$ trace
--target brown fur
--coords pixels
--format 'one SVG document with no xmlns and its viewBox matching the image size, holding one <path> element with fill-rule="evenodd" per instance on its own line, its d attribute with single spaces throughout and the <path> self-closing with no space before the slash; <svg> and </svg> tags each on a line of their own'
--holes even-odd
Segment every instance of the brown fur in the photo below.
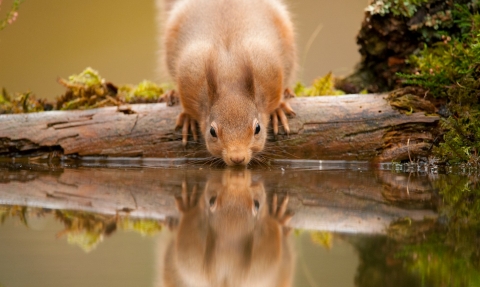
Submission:
<svg viewBox="0 0 480 287">
<path fill-rule="evenodd" d="M 293 27 L 286 8 L 280 0 L 180 0 L 169 4 L 164 40 L 166 65 L 177 86 L 177 90 L 185 115 L 197 121 L 206 141 L 207 148 L 214 156 L 222 158 L 229 165 L 240 164 L 244 165 L 248 164 L 254 153 L 262 150 L 265 143 L 269 117 L 280 105 L 283 100 L 283 92 L 291 82 L 296 63 Z M 211 137 L 210 132 L 211 125 L 215 127 L 218 137 Z M 260 134 L 254 135 L 256 120 L 260 125 Z"/>
<path fill-rule="evenodd" d="M 294 266 L 291 246 L 280 219 L 270 214 L 263 185 L 259 182 L 252 182 L 249 171 L 232 171 L 228 170 L 221 174 L 215 174 L 211 177 L 202 193 L 186 196 L 187 192 L 185 185 L 182 197 L 177 198 L 177 205 L 182 213 L 175 238 L 168 248 L 165 257 L 164 286 L 255 286 L 270 287 L 291 286 Z M 254 200 L 259 202 L 259 209 L 255 209 Z M 215 197 L 214 204 L 211 200 Z"/>
</svg>

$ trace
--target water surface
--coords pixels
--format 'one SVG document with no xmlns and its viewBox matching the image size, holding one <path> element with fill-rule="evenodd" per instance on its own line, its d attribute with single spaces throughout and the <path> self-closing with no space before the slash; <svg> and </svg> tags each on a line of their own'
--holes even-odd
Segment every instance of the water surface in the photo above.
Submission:
<svg viewBox="0 0 480 287">
<path fill-rule="evenodd" d="M 216 168 L 189 160 L 114 160 L 89 159 L 83 162 L 50 164 L 0 162 L 0 286 L 291 286 L 476 286 L 480 283 L 478 246 L 477 185 L 474 176 L 417 172 L 396 171 L 391 165 L 372 165 L 362 162 L 302 161 L 275 161 L 272 165 L 247 170 Z"/>
</svg>

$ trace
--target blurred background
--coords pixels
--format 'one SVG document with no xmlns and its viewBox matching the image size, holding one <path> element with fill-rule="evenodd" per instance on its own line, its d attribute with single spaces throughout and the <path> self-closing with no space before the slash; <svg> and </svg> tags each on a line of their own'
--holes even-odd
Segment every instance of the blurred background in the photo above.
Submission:
<svg viewBox="0 0 480 287">
<path fill-rule="evenodd" d="M 157 67 L 160 27 L 156 0 L 142 0 L 130 1 L 108 0 L 97 1 L 91 0 L 76 1 L 54 0 L 25 0 L 20 8 L 17 20 L 0 33 L 0 86 L 11 92 L 24 92 L 30 90 L 39 97 L 52 99 L 60 95 L 64 89 L 57 82 L 57 78 L 79 73 L 88 66 L 98 70 L 103 77 L 116 84 L 135 84 L 145 79 L 159 83 L 167 80 L 161 78 Z M 61 229 L 53 223 L 48 225 L 46 238 L 56 242 L 54 250 L 41 245 L 29 244 L 34 250 L 12 244 L 0 246 L 3 251 L 10 250 L 1 266 L 12 266 L 1 272 L 3 282 L 9 282 L 7 273 L 13 278 L 34 282 L 40 278 L 56 280 L 63 280 L 49 263 L 63 262 L 44 258 L 59 258 L 52 252 L 78 254 L 74 261 L 88 259 L 93 271 L 98 270 L 98 276 L 86 275 L 80 270 L 70 270 L 85 278 L 95 278 L 97 284 L 104 274 L 100 274 L 101 266 L 114 264 L 119 284 L 146 286 L 155 279 L 155 269 L 159 267 L 164 242 L 157 238 L 143 239 L 134 234 L 117 235 L 106 241 L 98 251 L 85 258 L 80 249 L 68 246 L 65 240 L 56 240 L 54 233 Z M 293 19 L 296 26 L 300 68 L 298 72 L 298 79 L 309 85 L 316 76 L 322 76 L 331 71 L 336 75 L 345 75 L 351 72 L 359 59 L 355 37 L 359 29 L 368 0 L 288 0 L 287 3 L 293 15 Z M 314 262 L 307 258 L 298 269 L 303 270 L 310 266 L 312 275 L 299 277 L 296 282 L 301 286 L 313 276 L 322 276 L 326 287 L 339 283 L 331 269 L 344 270 L 343 286 L 353 286 L 357 257 L 352 247 L 340 242 L 334 251 L 316 249 L 303 243 L 304 252 L 314 258 L 321 259 L 323 263 Z M 29 255 L 41 261 L 32 260 L 32 270 L 28 267 L 16 268 L 13 259 Z M 2 0 L 0 7 L 0 19 L 4 18 L 13 0 Z M 137 250 L 123 248 L 132 240 L 140 240 Z M 118 257 L 105 257 L 105 252 L 111 249 Z M 134 282 L 124 279 L 132 272 L 138 277 L 127 277 L 139 284 L 127 284 Z M 43 267 L 50 268 L 50 273 L 45 271 Z M 143 268 L 145 272 L 139 272 L 137 268 Z M 10 242 L 19 242 L 15 237 Z M 306 51 L 307 43 L 311 48 Z M 106 262 L 100 258 L 109 258 Z M 22 276 L 29 273 L 33 276 Z"/>
<path fill-rule="evenodd" d="M 39 97 L 52 99 L 61 94 L 64 90 L 55 79 L 79 73 L 89 66 L 99 71 L 101 76 L 118 85 L 125 84 L 136 84 L 145 79 L 159 83 L 165 81 L 157 67 L 160 29 L 158 24 L 160 15 L 157 2 L 162 0 L 142 0 L 130 1 L 108 0 L 97 1 L 91 0 L 75 1 L 53 0 L 25 0 L 20 8 L 17 20 L 0 32 L 0 88 L 5 88 L 9 93 L 31 91 Z M 312 80 L 331 71 L 337 76 L 349 74 L 360 59 L 355 38 L 363 18 L 363 10 L 368 4 L 369 0 L 285 0 L 293 15 L 293 19 L 296 26 L 300 68 L 296 78 L 306 84 L 311 84 Z M 2 0 L 0 6 L 0 19 L 4 18 L 13 0 Z"/>
</svg>

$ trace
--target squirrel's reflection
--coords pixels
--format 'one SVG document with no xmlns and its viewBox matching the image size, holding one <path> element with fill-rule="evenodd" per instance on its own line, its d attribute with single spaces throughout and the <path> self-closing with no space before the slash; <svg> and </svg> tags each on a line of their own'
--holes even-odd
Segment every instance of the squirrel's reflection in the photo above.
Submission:
<svg viewBox="0 0 480 287">
<path fill-rule="evenodd" d="M 165 286 L 291 286 L 293 267 L 292 253 L 288 239 L 288 229 L 284 226 L 291 217 L 287 209 L 288 197 L 284 197 L 279 203 L 275 194 L 269 204 L 262 182 L 253 182 L 249 170 L 227 170 L 221 174 L 212 175 L 202 193 L 194 186 L 190 194 L 185 181 L 182 186 L 181 196 L 175 198 L 181 215 L 176 231 L 176 237 L 168 248 L 165 259 L 164 282 Z"/>
</svg>

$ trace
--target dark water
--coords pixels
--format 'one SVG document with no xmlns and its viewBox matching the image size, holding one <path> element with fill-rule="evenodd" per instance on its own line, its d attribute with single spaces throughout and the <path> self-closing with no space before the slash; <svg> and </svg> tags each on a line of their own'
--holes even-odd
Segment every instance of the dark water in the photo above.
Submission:
<svg viewBox="0 0 480 287">
<path fill-rule="evenodd" d="M 470 174 L 438 174 L 436 170 L 418 168 L 412 173 L 388 164 L 374 166 L 360 162 L 277 161 L 270 166 L 245 170 L 212 168 L 207 165 L 183 160 L 126 160 L 107 161 L 89 159 L 80 163 L 45 164 L 1 162 L 0 170 L 0 287 L 29 286 L 410 286 L 480 286 L 479 220 L 480 204 L 477 176 Z"/>
</svg>

